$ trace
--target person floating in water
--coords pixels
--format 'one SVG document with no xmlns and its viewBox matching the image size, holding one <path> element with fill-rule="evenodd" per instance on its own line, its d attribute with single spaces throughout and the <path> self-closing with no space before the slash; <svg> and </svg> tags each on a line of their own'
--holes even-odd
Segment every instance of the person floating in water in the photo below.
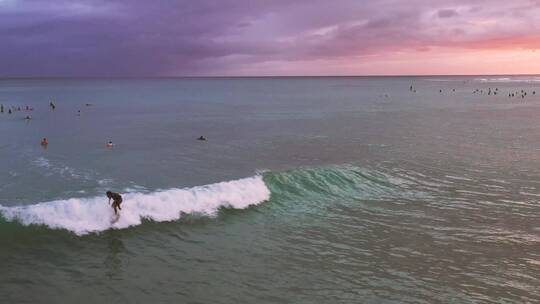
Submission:
<svg viewBox="0 0 540 304">
<path fill-rule="evenodd" d="M 50 108 L 51 106 L 52 110 L 55 110 L 56 107 L 54 103 L 53 102 L 52 100 L 50 103 Z"/>
<path fill-rule="evenodd" d="M 47 138 L 43 138 L 42 142 L 41 140 L 41 145 L 43 146 L 47 146 L 48 145 L 48 141 Z"/>
<path fill-rule="evenodd" d="M 107 190 L 106 195 L 109 199 L 109 205 L 112 198 L 113 202 L 111 206 L 113 207 L 116 216 L 118 213 L 117 209 L 120 210 L 121 210 L 120 204 L 122 203 L 122 197 L 120 194 L 109 191 L 108 192 Z"/>
<path fill-rule="evenodd" d="M 3 113 L 4 111 L 4 105 L 2 105 L 4 104 L 0 105 L 0 113 Z"/>
<path fill-rule="evenodd" d="M 207 139 L 205 137 L 201 135 L 198 139 L 197 137 L 197 140 L 204 141 Z"/>
<path fill-rule="evenodd" d="M 106 147 L 110 147 L 108 148 L 113 147 L 113 142 L 112 141 L 108 141 L 106 145 Z"/>
</svg>

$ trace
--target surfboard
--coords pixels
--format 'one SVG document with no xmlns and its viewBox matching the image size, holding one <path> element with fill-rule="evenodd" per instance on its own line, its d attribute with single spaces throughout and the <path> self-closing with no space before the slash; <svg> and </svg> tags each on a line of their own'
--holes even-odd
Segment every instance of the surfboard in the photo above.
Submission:
<svg viewBox="0 0 540 304">
<path fill-rule="evenodd" d="M 114 215 L 114 213 L 111 219 L 111 224 L 113 224 L 117 222 L 119 220 L 120 216 L 119 214 Z"/>
</svg>

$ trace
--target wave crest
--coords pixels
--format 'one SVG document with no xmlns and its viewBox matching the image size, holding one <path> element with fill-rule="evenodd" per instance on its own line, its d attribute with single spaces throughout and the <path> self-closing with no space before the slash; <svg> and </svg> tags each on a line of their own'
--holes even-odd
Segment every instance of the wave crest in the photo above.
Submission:
<svg viewBox="0 0 540 304">
<path fill-rule="evenodd" d="M 199 214 L 214 216 L 221 207 L 228 207 L 238 209 L 243 209 L 251 205 L 256 205 L 270 199 L 270 191 L 265 184 L 262 176 L 258 175 L 249 178 L 184 189 L 172 189 L 150 193 L 128 193 L 123 195 L 121 215 L 117 222 L 111 223 L 113 212 L 112 208 L 108 205 L 106 197 L 76 198 L 46 202 L 26 206 L 6 207 L 0 206 L 0 214 L 8 221 L 17 221 L 25 225 L 44 225 L 56 229 L 65 229 L 73 232 L 79 236 L 93 232 L 98 232 L 113 228 L 118 229 L 140 225 L 143 219 L 149 219 L 157 222 L 178 220 L 183 214 Z"/>
<path fill-rule="evenodd" d="M 477 81 L 485 83 L 521 83 L 521 82 L 525 83 L 529 83 L 540 82 L 540 77 L 536 76 L 516 76 L 512 77 L 507 77 L 485 78 L 475 78 L 474 81 Z"/>
</svg>

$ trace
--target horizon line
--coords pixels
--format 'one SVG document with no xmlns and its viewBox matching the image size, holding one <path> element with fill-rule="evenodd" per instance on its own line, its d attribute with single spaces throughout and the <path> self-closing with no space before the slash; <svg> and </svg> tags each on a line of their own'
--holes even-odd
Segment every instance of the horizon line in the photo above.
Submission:
<svg viewBox="0 0 540 304">
<path fill-rule="evenodd" d="M 261 75 L 239 76 L 230 75 L 202 76 L 193 75 L 179 76 L 0 76 L 0 80 L 17 80 L 60 79 L 64 80 L 71 79 L 75 80 L 92 79 L 178 79 L 201 78 L 347 78 L 390 77 L 483 77 L 506 76 L 511 77 L 536 76 L 540 76 L 540 74 L 532 74 L 526 73 L 528 74 L 409 74 L 365 75 Z"/>
</svg>

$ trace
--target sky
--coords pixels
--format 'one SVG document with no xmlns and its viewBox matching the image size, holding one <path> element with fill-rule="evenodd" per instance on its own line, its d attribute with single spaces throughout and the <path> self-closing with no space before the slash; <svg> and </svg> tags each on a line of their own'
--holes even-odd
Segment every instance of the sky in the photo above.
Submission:
<svg viewBox="0 0 540 304">
<path fill-rule="evenodd" d="M 191 76 L 395 75 L 540 74 L 540 0 L 286 0 L 0 0 L 0 77 L 136 77 Z"/>
</svg>

